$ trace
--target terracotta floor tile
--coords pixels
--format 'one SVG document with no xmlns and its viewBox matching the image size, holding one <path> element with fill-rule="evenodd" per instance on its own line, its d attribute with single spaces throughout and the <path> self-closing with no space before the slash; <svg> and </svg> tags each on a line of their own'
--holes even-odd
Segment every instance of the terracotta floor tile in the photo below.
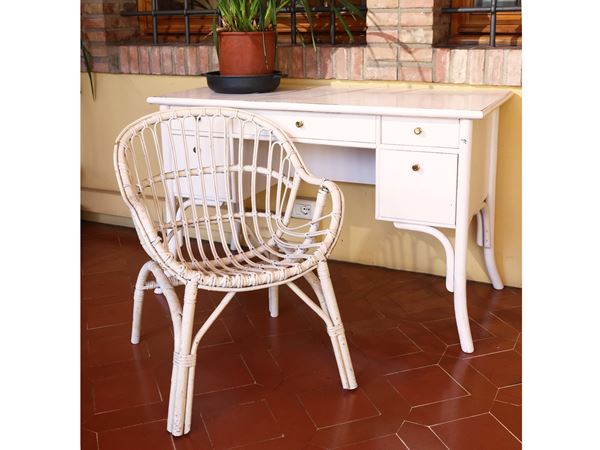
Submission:
<svg viewBox="0 0 600 450">
<path fill-rule="evenodd" d="M 249 320 L 256 330 L 259 336 L 273 336 L 287 334 L 291 334 L 310 330 L 311 326 L 306 316 L 314 313 L 307 308 L 302 310 L 288 308 L 290 309 L 280 312 L 279 316 L 275 318 L 271 317 L 266 307 L 263 311 L 248 315 Z"/>
<path fill-rule="evenodd" d="M 200 394 L 254 384 L 255 381 L 246 363 L 241 355 L 221 355 L 215 352 L 208 355 L 200 351 L 197 357 L 196 368 L 195 387 L 194 394 Z"/>
<path fill-rule="evenodd" d="M 496 387 L 480 373 L 463 360 L 448 357 L 444 357 L 440 362 L 440 366 L 469 393 L 469 395 L 457 398 L 429 404 L 412 408 L 408 417 L 409 421 L 425 425 L 432 425 L 479 414 L 489 411 L 497 391 Z"/>
<path fill-rule="evenodd" d="M 238 312 L 238 313 L 230 315 L 220 316 L 234 342 L 247 344 L 248 343 L 255 342 L 261 338 L 257 334 L 256 329 L 253 327 L 246 314 L 243 314 Z"/>
<path fill-rule="evenodd" d="M 363 442 L 394 434 L 408 415 L 410 411 L 410 405 L 393 389 L 386 377 L 378 376 L 373 379 L 369 378 L 364 379 L 359 388 L 377 409 L 378 414 L 370 417 L 359 418 L 354 421 L 319 429 L 314 435 L 310 442 L 324 448 L 335 448 L 356 443 Z M 331 392 L 348 392 L 339 390 L 339 384 L 332 385 Z"/>
<path fill-rule="evenodd" d="M 489 311 L 495 311 L 509 307 L 520 307 L 522 303 L 521 290 L 516 288 L 506 287 L 501 290 L 494 289 L 489 283 L 467 282 L 467 295 L 469 299 L 469 304 L 475 306 L 482 307 Z"/>
<path fill-rule="evenodd" d="M 397 434 L 407 446 L 411 450 L 447 450 L 447 448 L 429 427 L 406 421 L 402 425 Z"/>
<path fill-rule="evenodd" d="M 348 332 L 348 339 L 369 357 L 377 359 L 385 359 L 419 352 L 422 350 L 413 343 L 406 335 L 396 328 L 379 330 L 377 329 L 355 329 Z"/>
<path fill-rule="evenodd" d="M 235 450 L 328 450 L 323 447 L 318 446 L 311 443 L 299 442 L 285 436 L 283 437 L 251 444 L 235 447 Z"/>
<path fill-rule="evenodd" d="M 340 450 L 408 450 L 408 447 L 402 442 L 398 436 L 394 434 L 359 443 L 349 445 L 337 448 Z"/>
<path fill-rule="evenodd" d="M 93 389 L 95 412 L 99 413 L 153 403 L 160 402 L 161 398 L 156 381 L 153 375 L 141 372 L 118 376 L 108 379 L 93 381 Z"/>
<path fill-rule="evenodd" d="M 455 320 L 453 317 L 445 319 L 427 322 L 423 322 L 423 325 L 438 337 L 446 345 L 459 344 L 459 338 Z M 470 326 L 473 340 L 476 341 L 492 337 L 490 333 L 474 322 L 470 320 Z"/>
<path fill-rule="evenodd" d="M 409 404 L 397 391 L 389 381 L 387 376 L 373 376 L 361 380 L 360 387 L 365 393 L 382 415 L 390 415 L 404 420 L 408 414 L 411 408 Z"/>
<path fill-rule="evenodd" d="M 387 359 L 381 361 L 381 371 L 377 374 L 388 375 L 424 367 L 434 365 L 440 360 L 440 354 L 429 353 L 425 352 L 419 352 L 421 353 L 410 354 L 399 357 Z"/>
<path fill-rule="evenodd" d="M 134 281 L 130 275 L 123 271 L 112 271 L 110 272 L 82 276 L 81 285 L 82 299 L 89 301 L 105 297 L 119 296 L 122 299 L 119 301 L 126 301 L 132 298 L 134 290 Z"/>
<path fill-rule="evenodd" d="M 364 299 L 355 299 L 340 292 L 335 295 L 338 297 L 338 304 L 340 311 L 341 318 L 344 323 L 349 325 L 357 321 L 360 321 L 372 319 L 382 318 L 383 316 L 380 312 L 372 308 L 370 304 Z M 336 287 L 334 284 L 334 290 Z"/>
<path fill-rule="evenodd" d="M 416 407 L 411 410 L 406 420 L 428 426 L 472 416 L 488 412 L 491 408 L 493 404 L 493 396 L 481 395 L 483 396 L 474 396 L 467 396 L 426 405 Z"/>
<path fill-rule="evenodd" d="M 400 330 L 414 342 L 422 351 L 427 352 L 436 353 L 441 356 L 445 351 L 447 346 L 443 343 L 429 330 L 421 323 L 413 321 L 402 320 L 398 322 L 398 329 Z"/>
<path fill-rule="evenodd" d="M 489 413 L 477 416 L 463 419 L 443 424 L 432 426 L 433 430 L 447 446 L 451 450 L 513 450 L 521 449 L 521 443 L 513 436 L 493 417 Z"/>
<path fill-rule="evenodd" d="M 200 342 L 199 349 L 203 348 L 216 346 L 225 344 L 234 343 L 233 338 L 225 322 L 221 317 L 213 323 Z M 209 312 L 200 312 L 196 314 L 194 332 L 197 332 L 209 316 Z"/>
<path fill-rule="evenodd" d="M 81 270 L 84 275 L 91 275 L 108 273 L 120 270 L 127 270 L 129 266 L 126 256 L 122 253 L 117 240 L 115 240 L 115 244 L 112 246 L 103 245 L 96 249 L 90 249 L 88 248 L 83 251 L 87 253 L 83 263 L 81 265 Z"/>
<path fill-rule="evenodd" d="M 506 351 L 469 359 L 469 364 L 480 372 L 499 388 L 517 384 L 522 382 L 522 356 L 513 351 Z"/>
<path fill-rule="evenodd" d="M 130 343 L 129 336 L 115 336 L 111 337 L 96 339 L 88 339 L 87 345 L 88 351 L 88 355 L 85 359 L 87 365 L 107 365 L 117 362 L 139 360 L 150 357 L 150 353 L 146 342 L 142 341 L 136 345 Z"/>
<path fill-rule="evenodd" d="M 316 390 L 299 394 L 299 398 L 317 428 L 324 428 L 343 423 L 350 422 L 365 418 L 377 416 L 381 414 L 371 401 L 360 388 L 352 391 L 345 390 L 340 387 L 336 389 L 329 388 Z"/>
<path fill-rule="evenodd" d="M 270 388 L 274 388 L 282 382 L 283 374 L 273 358 L 266 348 L 255 348 L 244 351 L 242 356 L 246 365 L 254 380 L 258 384 Z"/>
<path fill-rule="evenodd" d="M 132 301 L 127 301 L 109 304 L 93 305 L 86 306 L 86 329 L 92 329 L 130 323 L 132 319 Z"/>
<path fill-rule="evenodd" d="M 388 379 L 394 387 L 408 402 L 412 406 L 416 406 L 451 399 L 468 395 L 468 392 L 451 378 L 447 373 L 438 366 L 432 366 L 389 375 Z"/>
<path fill-rule="evenodd" d="M 499 421 L 516 437 L 520 440 L 522 440 L 522 406 L 513 405 L 496 401 L 493 405 L 490 413 Z"/>
<path fill-rule="evenodd" d="M 510 350 L 515 346 L 515 339 L 506 339 L 493 337 L 485 339 L 479 340 L 475 346 L 474 352 L 466 354 L 462 351 L 459 344 L 451 345 L 446 349 L 445 354 L 446 355 L 461 359 L 470 359 L 481 356 Z"/>
<path fill-rule="evenodd" d="M 514 405 L 522 405 L 522 384 L 517 384 L 519 385 L 505 387 L 499 389 L 495 400 Z"/>
<path fill-rule="evenodd" d="M 285 437 L 300 442 L 308 443 L 315 434 L 316 428 L 297 395 L 288 391 L 285 387 L 280 385 L 268 394 L 267 400 L 275 417 L 276 417 Z"/>
<path fill-rule="evenodd" d="M 337 366 L 333 354 L 330 342 L 326 343 L 314 334 L 310 333 L 297 336 L 286 339 L 281 338 L 270 348 L 270 352 L 286 378 L 296 375 L 304 374 L 317 370 L 333 376 L 338 374 Z"/>
<path fill-rule="evenodd" d="M 392 434 L 398 429 L 402 421 L 400 417 L 377 416 L 321 429 L 316 432 L 314 437 L 311 439 L 311 443 L 324 448 L 330 449 L 361 442 L 367 441 Z"/>
<path fill-rule="evenodd" d="M 174 450 L 212 450 L 213 447 L 208 436 L 206 428 L 201 415 L 193 411 L 192 416 L 192 423 L 190 432 L 182 436 L 174 437 L 173 436 Z"/>
<path fill-rule="evenodd" d="M 166 421 L 162 420 L 161 421 L 153 422 L 99 433 L 98 439 L 99 443 L 99 450 L 170 450 L 174 447 L 172 438 L 166 429 Z"/>
<path fill-rule="evenodd" d="M 97 433 L 86 429 L 81 428 L 81 450 L 98 450 Z"/>
<path fill-rule="evenodd" d="M 167 419 L 167 409 L 168 405 L 166 401 L 146 404 L 94 414 L 88 417 L 82 417 L 82 426 L 91 430 L 98 432 L 113 430 L 119 428 L 127 427 Z"/>
<path fill-rule="evenodd" d="M 330 260 L 330 269 L 360 389 L 350 392 L 342 389 L 330 339 L 321 320 L 286 287 L 280 288 L 280 317 L 269 318 L 267 291 L 239 293 L 211 328 L 199 346 L 191 434 L 173 439 L 165 429 L 173 353 L 173 333 L 169 309 L 164 296 L 146 292 L 140 345 L 130 345 L 132 288 L 141 266 L 148 260 L 133 229 L 83 222 L 81 257 L 81 437 L 83 450 L 121 449 L 210 450 L 234 447 L 239 450 L 425 449 L 445 448 L 440 438 L 454 445 L 466 436 L 462 429 L 483 429 L 483 442 L 474 437 L 475 448 L 488 450 L 499 443 L 509 449 L 521 432 L 520 413 L 521 290 L 510 287 L 498 292 L 486 283 L 468 283 L 470 320 L 476 342 L 474 354 L 461 353 L 455 330 L 452 294 L 446 291 L 443 277 Z M 197 330 L 223 297 L 221 292 L 199 291 L 194 328 Z M 296 283 L 314 297 L 306 281 L 300 278 Z M 182 299 L 183 285 L 175 289 Z"/>
<path fill-rule="evenodd" d="M 498 338 L 509 339 L 517 339 L 519 332 L 519 330 L 497 317 L 490 311 L 487 309 L 481 308 L 474 306 L 469 308 L 469 317 L 490 333 Z"/>
<path fill-rule="evenodd" d="M 485 395 L 494 398 L 497 392 L 496 386 L 470 364 L 468 360 L 453 358 L 445 355 L 439 362 L 439 366 L 451 377 L 463 387 L 466 391 L 475 396 Z"/>
<path fill-rule="evenodd" d="M 249 444 L 284 437 L 281 429 L 273 415 L 267 401 L 263 399 L 252 403 L 240 405 L 210 414 L 204 415 L 203 419 L 212 444 L 216 450 Z"/>
<path fill-rule="evenodd" d="M 496 311 L 495 310 L 493 314 L 509 324 L 521 332 L 522 326 L 522 307 L 516 307 L 514 308 L 507 308 Z"/>
</svg>

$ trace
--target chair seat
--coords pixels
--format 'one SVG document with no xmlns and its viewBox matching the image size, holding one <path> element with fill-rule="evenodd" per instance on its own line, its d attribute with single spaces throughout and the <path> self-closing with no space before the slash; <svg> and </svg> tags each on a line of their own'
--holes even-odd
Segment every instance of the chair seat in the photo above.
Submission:
<svg viewBox="0 0 600 450">
<path fill-rule="evenodd" d="M 289 255 L 287 259 L 274 259 L 265 254 L 259 254 L 255 251 L 245 251 L 247 252 L 233 254 L 227 257 L 212 259 L 200 259 L 192 258 L 177 261 L 185 268 L 185 275 L 181 272 L 176 277 L 184 280 L 195 279 L 200 288 L 228 291 L 235 290 L 251 290 L 263 288 L 269 285 L 275 285 L 290 281 L 301 276 L 307 272 L 313 270 L 319 262 L 327 259 L 319 250 L 310 254 L 300 251 Z"/>
</svg>

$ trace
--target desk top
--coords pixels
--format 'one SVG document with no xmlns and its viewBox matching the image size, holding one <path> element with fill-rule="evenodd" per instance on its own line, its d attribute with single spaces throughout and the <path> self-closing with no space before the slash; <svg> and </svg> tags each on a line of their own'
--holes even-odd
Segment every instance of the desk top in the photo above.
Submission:
<svg viewBox="0 0 600 450">
<path fill-rule="evenodd" d="M 322 112 L 356 114 L 376 114 L 398 116 L 450 118 L 463 119 L 480 119 L 509 99 L 512 94 L 509 90 L 490 90 L 484 89 L 458 90 L 423 88 L 339 86 L 298 87 L 282 85 L 275 91 L 267 93 L 245 94 L 218 94 L 206 87 L 152 97 L 148 97 L 147 102 L 151 104 L 178 106 L 215 106 L 247 109 Z"/>
</svg>

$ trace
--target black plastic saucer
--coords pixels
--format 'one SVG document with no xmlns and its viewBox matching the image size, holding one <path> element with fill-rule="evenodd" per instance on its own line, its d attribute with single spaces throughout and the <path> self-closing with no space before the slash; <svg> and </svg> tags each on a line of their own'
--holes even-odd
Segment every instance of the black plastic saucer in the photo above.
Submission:
<svg viewBox="0 0 600 450">
<path fill-rule="evenodd" d="M 279 71 L 275 71 L 271 74 L 247 76 L 222 76 L 219 71 L 210 71 L 201 75 L 206 76 L 208 85 L 210 89 L 218 93 L 233 94 L 260 93 L 269 92 L 274 90 L 279 86 L 281 78 L 287 76 Z"/>
</svg>

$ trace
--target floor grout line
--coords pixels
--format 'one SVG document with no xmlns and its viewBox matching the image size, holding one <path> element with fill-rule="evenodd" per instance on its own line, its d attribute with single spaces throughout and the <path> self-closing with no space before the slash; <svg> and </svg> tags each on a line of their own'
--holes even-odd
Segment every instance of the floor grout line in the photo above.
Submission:
<svg viewBox="0 0 600 450">
<path fill-rule="evenodd" d="M 499 420 L 490 410 L 490 415 L 504 428 L 520 443 L 522 443 L 521 439 L 520 439 Z"/>
</svg>

